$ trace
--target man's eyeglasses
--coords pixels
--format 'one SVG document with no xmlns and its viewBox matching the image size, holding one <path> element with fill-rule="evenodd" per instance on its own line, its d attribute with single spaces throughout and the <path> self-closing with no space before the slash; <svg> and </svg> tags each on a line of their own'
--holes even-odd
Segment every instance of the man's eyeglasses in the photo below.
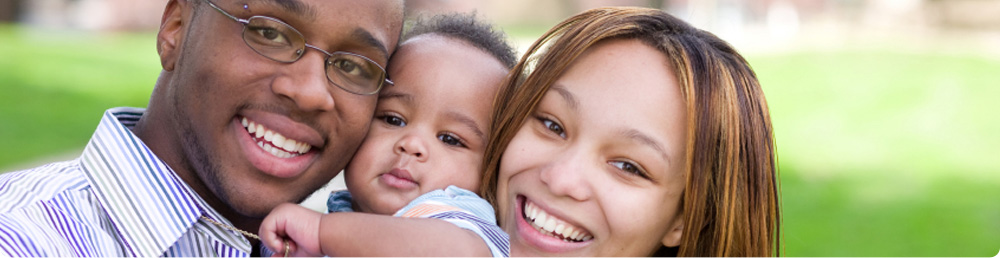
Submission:
<svg viewBox="0 0 1000 258">
<path fill-rule="evenodd" d="M 247 19 L 240 19 L 228 13 L 208 0 L 204 0 L 207 4 L 224 15 L 243 25 L 242 37 L 244 41 L 252 50 L 261 55 L 278 62 L 289 63 L 295 62 L 304 54 L 307 47 L 319 51 L 327 56 L 324 64 L 327 78 L 331 83 L 348 92 L 361 95 L 367 95 L 376 94 L 386 82 L 392 85 L 392 81 L 388 80 L 384 68 L 365 56 L 352 53 L 339 51 L 331 53 L 305 42 L 304 36 L 297 30 L 291 26 L 273 17 L 261 16 L 253 16 Z"/>
</svg>

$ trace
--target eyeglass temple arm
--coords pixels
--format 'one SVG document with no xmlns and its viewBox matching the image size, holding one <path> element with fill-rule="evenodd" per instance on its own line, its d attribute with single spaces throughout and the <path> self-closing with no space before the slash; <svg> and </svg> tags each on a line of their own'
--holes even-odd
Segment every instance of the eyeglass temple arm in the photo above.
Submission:
<svg viewBox="0 0 1000 258">
<path fill-rule="evenodd" d="M 222 14 L 238 22 L 243 24 L 247 24 L 248 20 L 238 18 L 228 13 L 210 1 L 208 0 L 203 0 L 203 1 Z"/>
</svg>

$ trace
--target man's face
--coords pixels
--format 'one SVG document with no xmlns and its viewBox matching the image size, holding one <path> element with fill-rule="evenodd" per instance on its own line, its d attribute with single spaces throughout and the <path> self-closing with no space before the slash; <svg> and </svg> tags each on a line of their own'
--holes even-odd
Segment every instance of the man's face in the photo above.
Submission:
<svg viewBox="0 0 1000 258">
<path fill-rule="evenodd" d="M 246 217 L 262 217 L 279 203 L 299 201 L 327 182 L 346 166 L 368 130 L 376 100 L 375 95 L 358 95 L 347 92 L 327 80 L 324 63 L 327 55 L 308 47 L 300 59 L 292 63 L 277 62 L 259 54 L 246 45 L 242 36 L 243 26 L 213 9 L 202 0 L 190 0 L 183 8 L 194 9 L 191 21 L 181 32 L 182 36 L 172 70 L 165 64 L 167 87 L 154 93 L 152 106 L 167 108 L 170 123 L 161 124 L 175 131 L 179 155 L 171 166 L 211 203 L 217 200 Z M 329 52 L 342 51 L 365 56 L 384 67 L 397 42 L 402 20 L 402 5 L 400 1 L 381 0 L 371 1 L 252 0 L 248 1 L 212 0 L 217 6 L 238 18 L 245 19 L 257 15 L 277 18 L 301 32 L 307 43 Z"/>
</svg>

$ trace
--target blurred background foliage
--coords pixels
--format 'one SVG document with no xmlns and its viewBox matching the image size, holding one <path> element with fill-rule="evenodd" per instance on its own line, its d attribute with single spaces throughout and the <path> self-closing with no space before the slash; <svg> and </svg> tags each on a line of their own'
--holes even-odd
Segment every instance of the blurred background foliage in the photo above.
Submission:
<svg viewBox="0 0 1000 258">
<path fill-rule="evenodd" d="M 661 8 L 719 36 L 740 49 L 756 71 L 766 93 L 775 129 L 781 178 L 783 247 L 785 256 L 995 256 L 1000 250 L 1000 122 L 996 113 L 1000 110 L 1000 14 L 1000 0 L 890 0 L 876 1 L 686 0 L 488 1 L 410 0 L 411 17 L 446 11 L 473 11 L 499 24 L 521 50 L 528 47 L 533 40 L 558 21 L 582 10 L 602 5 L 642 5 Z M 105 109 L 117 106 L 145 106 L 160 69 L 155 47 L 155 30 L 164 1 L 84 0 L 0 0 L 0 36 L 0 143 L 7 147 L 0 151 L 0 172 L 21 169 L 52 161 L 76 158 Z"/>
</svg>

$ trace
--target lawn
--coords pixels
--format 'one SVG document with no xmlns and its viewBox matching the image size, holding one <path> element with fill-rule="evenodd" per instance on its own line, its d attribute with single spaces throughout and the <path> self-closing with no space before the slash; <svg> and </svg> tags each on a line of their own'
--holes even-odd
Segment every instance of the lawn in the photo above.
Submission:
<svg viewBox="0 0 1000 258">
<path fill-rule="evenodd" d="M 770 106 L 776 134 L 782 183 L 784 241 L 786 254 L 790 256 L 995 256 L 1000 249 L 1000 161 L 1000 120 L 995 113 L 1000 107 L 995 97 L 1000 97 L 1000 60 L 973 56 L 949 55 L 930 52 L 916 54 L 886 50 L 863 50 L 859 48 L 748 57 L 762 83 Z"/>
<path fill-rule="evenodd" d="M 954 55 L 931 51 L 916 53 L 846 46 L 841 49 L 748 55 L 767 95 L 776 132 L 782 187 L 784 249 L 787 256 L 995 256 L 1000 249 L 1000 151 L 1000 120 L 994 112 L 1000 110 L 1000 86 L 1000 60 L 972 55 Z M 29 31 L 0 25 L 0 141 L 9 147 L 0 152 L 0 169 L 50 155 L 77 151 L 85 145 L 104 109 L 116 106 L 144 106 L 159 70 L 153 34 L 92 34 Z"/>
<path fill-rule="evenodd" d="M 160 70 L 156 52 L 154 34 L 87 34 L 74 32 L 41 31 L 29 30 L 0 24 L 0 131 L 0 140 L 7 148 L 0 152 L 0 169 L 55 153 L 60 154 L 82 148 L 93 132 L 104 110 L 116 106 L 145 106 L 156 78 Z"/>
</svg>

